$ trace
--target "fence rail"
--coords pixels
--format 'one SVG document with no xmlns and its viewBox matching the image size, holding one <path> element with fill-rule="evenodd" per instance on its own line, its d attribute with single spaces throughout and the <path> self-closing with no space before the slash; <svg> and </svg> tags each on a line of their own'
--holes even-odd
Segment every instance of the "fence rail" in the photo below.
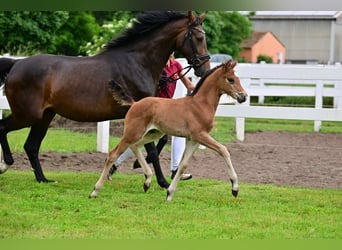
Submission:
<svg viewBox="0 0 342 250">
<path fill-rule="evenodd" d="M 320 131 L 321 121 L 342 121 L 342 66 L 320 65 L 285 65 L 263 64 L 245 64 L 241 63 L 236 66 L 236 71 L 241 81 L 249 96 L 246 102 L 242 104 L 238 104 L 233 100 L 225 95 L 220 100 L 220 104 L 217 109 L 216 116 L 235 117 L 236 123 L 235 123 L 237 138 L 243 141 L 245 130 L 245 118 L 285 119 L 308 120 L 314 120 L 314 131 Z M 315 107 L 311 108 L 305 107 L 280 107 L 258 106 L 250 106 L 250 96 L 258 96 L 259 104 L 262 104 L 265 96 L 311 96 L 315 98 Z M 109 121 L 98 122 L 97 137 L 97 150 L 101 152 L 108 152 L 109 144 Z M 331 97 L 335 100 L 332 108 L 323 108 L 323 97 Z M 175 98 L 186 95 L 186 90 L 182 84 L 177 84 Z M 3 109 L 9 109 L 9 105 L 5 96 L 0 96 L 0 115 Z M 191 70 L 188 75 L 195 84 L 199 80 Z M 187 66 L 186 60 L 180 58 L 179 60 L 183 66 Z M 211 63 L 213 67 L 218 64 Z"/>
</svg>

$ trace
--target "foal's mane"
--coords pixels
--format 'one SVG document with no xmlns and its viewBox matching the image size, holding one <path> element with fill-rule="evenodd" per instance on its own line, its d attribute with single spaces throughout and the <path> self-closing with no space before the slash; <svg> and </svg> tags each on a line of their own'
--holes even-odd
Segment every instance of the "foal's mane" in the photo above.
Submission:
<svg viewBox="0 0 342 250">
<path fill-rule="evenodd" d="M 182 19 L 188 17 L 184 14 L 179 13 L 171 11 L 160 12 L 154 11 L 152 12 L 147 12 L 138 16 L 133 22 L 133 26 L 124 31 L 122 35 L 109 41 L 104 47 L 104 50 L 109 50 L 109 49 L 122 46 L 137 40 L 137 39 L 141 39 L 141 36 L 153 31 L 169 22 L 176 20 Z"/>
<path fill-rule="evenodd" d="M 211 74 L 219 68 L 220 68 L 225 64 L 220 64 L 222 65 L 219 65 L 205 72 L 204 74 L 196 85 L 195 89 L 187 96 L 191 96 L 195 95 L 203 84 L 203 83 L 210 74 Z"/>
</svg>

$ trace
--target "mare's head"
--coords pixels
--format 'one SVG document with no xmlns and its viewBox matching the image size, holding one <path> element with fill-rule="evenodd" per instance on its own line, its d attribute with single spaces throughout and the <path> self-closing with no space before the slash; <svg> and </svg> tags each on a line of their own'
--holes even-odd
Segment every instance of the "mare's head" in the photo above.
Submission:
<svg viewBox="0 0 342 250">
<path fill-rule="evenodd" d="M 240 82 L 240 80 L 236 75 L 234 69 L 237 63 L 232 61 L 227 61 L 226 63 L 222 64 L 218 70 L 219 72 L 220 70 L 219 76 L 217 80 L 217 82 L 222 93 L 226 93 L 227 94 L 238 101 L 240 103 L 245 102 L 246 100 L 247 94 Z"/>
<path fill-rule="evenodd" d="M 210 57 L 208 53 L 207 48 L 205 33 L 202 26 L 202 22 L 207 14 L 205 12 L 199 16 L 194 15 L 190 10 L 187 16 L 186 28 L 182 27 L 182 32 L 179 33 L 176 39 L 176 49 L 180 51 L 187 59 L 189 65 L 191 65 L 194 69 L 195 74 L 198 76 L 202 76 L 206 71 L 210 69 Z"/>
</svg>

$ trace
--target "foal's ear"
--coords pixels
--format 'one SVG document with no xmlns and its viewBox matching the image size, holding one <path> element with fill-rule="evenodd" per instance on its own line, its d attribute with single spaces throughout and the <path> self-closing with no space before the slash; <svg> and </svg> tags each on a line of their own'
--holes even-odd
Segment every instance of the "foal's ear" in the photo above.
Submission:
<svg viewBox="0 0 342 250">
<path fill-rule="evenodd" d="M 237 62 L 236 61 L 232 61 L 231 60 L 227 61 L 224 65 L 224 68 L 225 72 L 229 72 L 231 70 L 236 66 Z"/>
</svg>

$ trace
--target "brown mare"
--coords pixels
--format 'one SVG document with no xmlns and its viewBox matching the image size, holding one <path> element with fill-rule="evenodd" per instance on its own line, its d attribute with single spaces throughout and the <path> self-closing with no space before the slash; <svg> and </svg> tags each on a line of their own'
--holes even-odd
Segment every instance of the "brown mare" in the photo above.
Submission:
<svg viewBox="0 0 342 250">
<path fill-rule="evenodd" d="M 213 126 L 214 117 L 221 94 L 228 94 L 240 103 L 245 102 L 247 94 L 241 85 L 239 78 L 235 75 L 234 68 L 237 63 L 229 61 L 207 72 L 202 78 L 191 95 L 177 99 L 170 99 L 153 97 L 149 97 L 136 102 L 128 94 L 121 95 L 128 92 L 123 86 L 119 86 L 113 82 L 113 96 L 124 105 L 132 105 L 127 114 L 125 120 L 124 134 L 117 146 L 108 154 L 104 168 L 100 178 L 95 185 L 94 190 L 89 197 L 96 197 L 98 193 L 101 189 L 106 179 L 110 168 L 113 163 L 120 154 L 130 147 L 134 153 L 142 167 L 145 175 L 144 190 L 147 191 L 151 183 L 152 172 L 143 155 L 141 149 L 141 145 L 159 138 L 165 134 L 183 137 L 186 137 L 186 147 L 177 173 L 167 191 L 167 201 L 171 201 L 174 192 L 182 174 L 185 170 L 191 157 L 200 144 L 212 149 L 222 156 L 228 168 L 229 177 L 232 184 L 232 194 L 237 197 L 238 191 L 238 183 L 237 176 L 233 167 L 228 150 L 222 145 L 213 139 L 209 133 Z M 121 94 L 115 90 L 120 90 Z"/>
<path fill-rule="evenodd" d="M 37 182 L 48 182 L 43 173 L 38 156 L 40 145 L 47 132 L 50 123 L 56 114 L 81 122 L 95 122 L 107 120 L 124 118 L 128 108 L 114 100 L 109 86 L 109 82 L 115 82 L 127 88 L 136 101 L 149 96 L 155 96 L 158 82 L 163 68 L 172 51 L 179 51 L 185 56 L 197 75 L 201 75 L 210 68 L 209 57 L 206 44 L 205 35 L 201 25 L 206 13 L 198 16 L 189 11 L 187 15 L 174 12 L 152 12 L 138 16 L 132 27 L 126 30 L 123 35 L 108 42 L 102 52 L 92 57 L 74 57 L 51 55 L 39 55 L 20 60 L 16 60 L 5 58 L 0 60 L 0 81 L 5 83 L 5 91 L 11 110 L 11 114 L 0 121 L 0 140 L 5 164 L 1 165 L 0 172 L 5 172 L 9 165 L 13 164 L 13 159 L 7 139 L 7 133 L 16 130 L 26 127 L 32 127 L 24 146 L 36 178 Z M 153 162 L 159 185 L 163 187 L 169 186 L 161 171 L 157 154 L 154 144 L 147 144 L 146 148 L 154 157 Z"/>
</svg>

